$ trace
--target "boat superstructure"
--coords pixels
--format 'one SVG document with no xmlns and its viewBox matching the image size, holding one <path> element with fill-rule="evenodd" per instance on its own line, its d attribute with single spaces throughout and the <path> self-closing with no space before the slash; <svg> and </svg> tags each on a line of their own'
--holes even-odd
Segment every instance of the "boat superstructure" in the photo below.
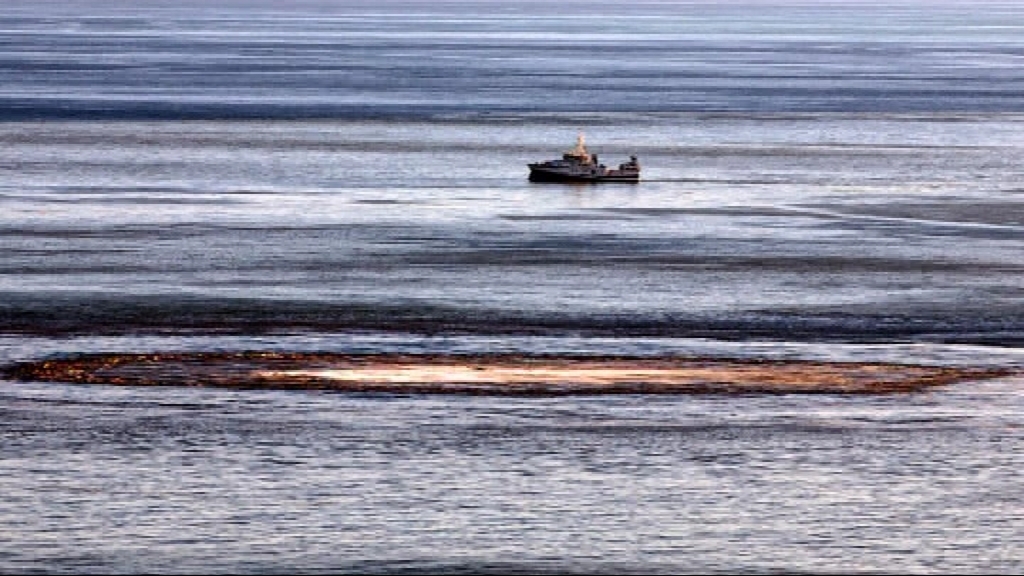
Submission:
<svg viewBox="0 0 1024 576">
<path fill-rule="evenodd" d="M 612 181 L 635 182 L 639 181 L 640 173 L 640 165 L 635 155 L 630 157 L 629 161 L 619 164 L 618 168 L 610 168 L 600 163 L 597 154 L 591 154 L 587 151 L 584 140 L 584 136 L 581 132 L 577 138 L 576 146 L 563 154 L 561 159 L 555 159 L 528 164 L 530 171 L 529 180 L 534 181 L 591 182 L 602 181 Z"/>
</svg>

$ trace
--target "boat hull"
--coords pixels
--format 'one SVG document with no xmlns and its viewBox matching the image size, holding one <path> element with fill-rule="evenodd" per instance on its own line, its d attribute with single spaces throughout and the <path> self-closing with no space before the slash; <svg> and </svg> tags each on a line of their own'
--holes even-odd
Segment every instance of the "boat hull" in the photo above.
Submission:
<svg viewBox="0 0 1024 576">
<path fill-rule="evenodd" d="M 576 173 L 568 173 L 531 167 L 529 178 L 530 181 L 539 182 L 583 182 L 587 183 L 596 182 L 620 182 L 635 183 L 639 181 L 639 174 L 623 173 L 625 174 L 607 173 L 602 174 Z"/>
</svg>

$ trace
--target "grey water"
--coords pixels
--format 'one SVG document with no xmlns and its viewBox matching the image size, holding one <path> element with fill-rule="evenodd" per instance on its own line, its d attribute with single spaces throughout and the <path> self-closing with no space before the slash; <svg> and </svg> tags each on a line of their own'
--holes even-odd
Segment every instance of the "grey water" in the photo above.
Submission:
<svg viewBox="0 0 1024 576">
<path fill-rule="evenodd" d="M 1024 12 L 1016 3 L 634 2 L 191 2 L 68 1 L 0 5 L 0 364 L 87 352 L 262 350 L 439 353 L 508 352 L 784 358 L 1023 368 L 1024 359 Z M 1024 467 L 1024 378 L 1013 376 L 904 396 L 578 397 L 538 399 L 90 386 L 0 380 L 0 571 L 7 573 L 1016 573 L 1024 570 L 1024 512 L 1018 471 Z M 605 164 L 639 156 L 644 176 L 638 184 L 557 185 L 529 183 L 526 163 L 561 155 L 581 132 Z"/>
</svg>

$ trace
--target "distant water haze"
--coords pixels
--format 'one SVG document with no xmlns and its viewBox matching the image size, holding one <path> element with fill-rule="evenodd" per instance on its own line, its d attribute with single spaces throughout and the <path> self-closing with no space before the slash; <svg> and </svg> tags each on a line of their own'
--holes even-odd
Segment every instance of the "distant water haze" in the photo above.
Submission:
<svg viewBox="0 0 1024 576">
<path fill-rule="evenodd" d="M 952 3 L 911 1 L 879 3 L 783 2 L 595 2 L 320 2 L 279 3 L 259 2 L 99 2 L 76 0 L 7 5 L 1 9 L 7 39 L 0 113 L 5 118 L 402 118 L 519 113 L 834 112 L 911 113 L 952 112 L 1020 112 L 1022 42 L 1019 7 L 1013 2 Z"/>
</svg>

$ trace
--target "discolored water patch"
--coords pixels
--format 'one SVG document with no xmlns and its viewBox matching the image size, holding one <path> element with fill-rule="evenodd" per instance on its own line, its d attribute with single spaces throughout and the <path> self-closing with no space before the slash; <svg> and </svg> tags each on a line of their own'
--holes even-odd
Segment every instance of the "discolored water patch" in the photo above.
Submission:
<svg viewBox="0 0 1024 576">
<path fill-rule="evenodd" d="M 91 354 L 13 364 L 3 368 L 0 374 L 11 380 L 135 386 L 201 386 L 249 389 L 282 389 L 433 394 L 526 395 L 616 394 L 783 394 L 787 393 L 874 394 L 912 392 L 963 381 L 1009 376 L 1009 369 L 923 366 L 882 363 L 851 363 L 786 360 L 750 360 L 692 357 L 638 357 L 504 354 L 442 355 L 249 352 L 101 354 Z"/>
</svg>

